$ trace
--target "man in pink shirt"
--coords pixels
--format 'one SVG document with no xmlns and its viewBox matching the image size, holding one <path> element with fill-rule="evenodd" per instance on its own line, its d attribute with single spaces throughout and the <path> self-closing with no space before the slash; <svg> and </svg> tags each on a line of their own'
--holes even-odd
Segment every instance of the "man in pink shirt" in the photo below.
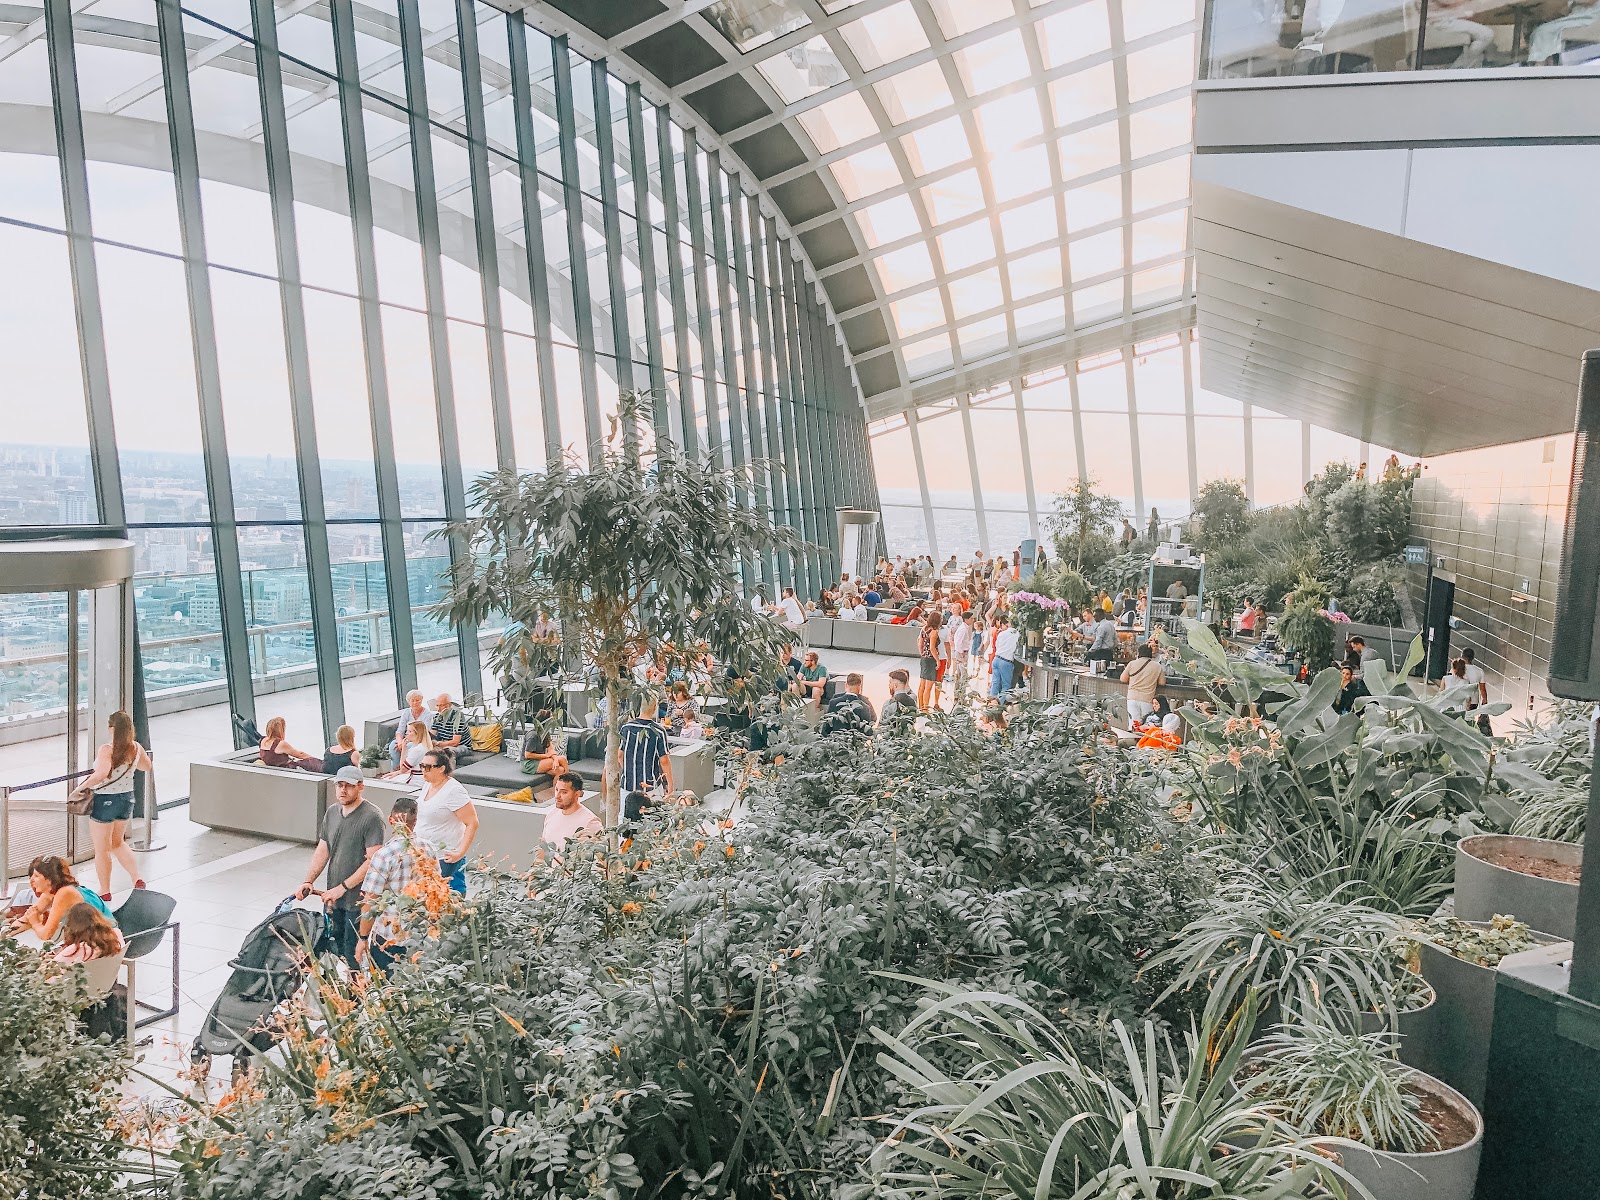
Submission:
<svg viewBox="0 0 1600 1200">
<path fill-rule="evenodd" d="M 603 825 L 600 819 L 582 803 L 584 780 L 578 774 L 569 771 L 557 776 L 554 785 L 554 807 L 545 817 L 540 841 L 561 848 L 574 837 L 592 838 L 603 832 Z"/>
</svg>

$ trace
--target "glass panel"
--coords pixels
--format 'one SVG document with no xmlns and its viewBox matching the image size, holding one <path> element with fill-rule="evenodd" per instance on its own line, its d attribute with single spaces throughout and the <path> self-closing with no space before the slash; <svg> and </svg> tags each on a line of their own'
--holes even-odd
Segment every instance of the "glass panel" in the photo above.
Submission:
<svg viewBox="0 0 1600 1200">
<path fill-rule="evenodd" d="M 1188 200 L 1191 168 L 1189 155 L 1183 154 L 1152 165 L 1136 168 L 1132 173 L 1132 199 L 1134 212 Z"/>
<path fill-rule="evenodd" d="M 96 250 L 111 392 L 127 517 L 130 522 L 206 521 L 208 513 L 185 272 L 179 261 L 101 244 Z"/>
<path fill-rule="evenodd" d="M 1243 423 L 1239 417 L 1196 417 L 1196 447 L 1199 487 L 1213 479 L 1237 479 L 1243 481 L 1245 474 Z M 1197 390 L 1197 409 L 1200 394 Z"/>
<path fill-rule="evenodd" d="M 497 460 L 492 401 L 489 382 L 486 335 L 482 326 L 451 320 L 448 325 L 454 399 L 462 472 L 470 494 L 472 480 L 497 469 Z"/>
<path fill-rule="evenodd" d="M 1297 420 L 1265 415 L 1258 408 L 1252 416 L 1252 433 L 1254 473 L 1254 487 L 1253 502 L 1258 505 L 1273 505 L 1293 502 L 1301 495 L 1304 481 L 1301 476 L 1301 423 Z"/>
<path fill-rule="evenodd" d="M 1037 19 L 1035 24 L 1044 63 L 1047 69 L 1061 66 L 1072 61 L 1110 50 L 1110 35 L 1105 0 L 1092 0 Z M 1148 0 L 1134 0 L 1140 4 Z"/>
<path fill-rule="evenodd" d="M 977 449 L 979 484 L 990 520 L 991 545 L 1009 549 L 1016 539 L 996 537 L 995 515 L 1002 512 L 1023 513 L 1025 522 L 1027 508 L 1022 453 L 1015 407 L 1011 392 L 1008 388 L 983 404 L 973 406 L 970 415 L 974 444 Z"/>
<path fill-rule="evenodd" d="M 1049 92 L 1056 121 L 1059 126 L 1073 125 L 1104 113 L 1113 112 L 1117 107 L 1114 70 L 1110 63 L 1104 63 L 1049 81 Z"/>
<path fill-rule="evenodd" d="M 1028 76 L 1029 67 L 1021 31 L 1011 30 L 954 52 L 953 57 L 968 96 L 976 96 L 1017 81 Z M 964 5 L 971 0 L 963 0 Z"/>
<path fill-rule="evenodd" d="M 428 536 L 439 526 L 428 522 L 406 522 L 403 526 L 408 587 L 412 609 L 414 641 L 418 648 L 452 644 L 455 637 L 453 629 L 430 612 L 431 606 L 444 597 L 448 584 L 449 555 L 445 541 Z"/>
<path fill-rule="evenodd" d="M 1189 509 L 1187 461 L 1187 426 L 1183 416 L 1149 415 L 1141 411 L 1137 417 L 1142 469 L 1141 480 L 1147 509 L 1152 507 L 1168 518 Z M 1143 403 L 1142 393 L 1138 402 Z"/>
<path fill-rule="evenodd" d="M 1036 95 L 1030 90 L 1004 96 L 980 106 L 975 113 L 984 142 L 991 154 L 1001 154 L 1042 133 L 1043 123 Z"/>
<path fill-rule="evenodd" d="M 1049 498 L 1070 488 L 1077 475 L 1076 441 L 1068 381 L 1063 377 L 1024 389 L 1024 396 L 1028 433 L 1028 447 L 1034 476 L 1035 490 L 1042 511 L 1050 508 Z"/>
<path fill-rule="evenodd" d="M 717 0 L 705 8 L 703 15 L 710 24 L 741 52 L 748 52 L 810 23 L 802 7 L 791 0 L 773 0 L 757 5 L 731 0 Z"/>
<path fill-rule="evenodd" d="M 793 103 L 844 81 L 846 73 L 827 40 L 819 36 L 763 60 L 757 64 L 757 70 L 767 80 L 784 103 Z"/>
<path fill-rule="evenodd" d="M 1192 133 L 1192 99 L 1186 98 L 1133 113 L 1128 116 L 1131 156 L 1136 159 L 1189 143 Z M 1068 139 L 1063 139 L 1063 161 L 1066 161 L 1066 144 Z"/>
<path fill-rule="evenodd" d="M 361 332 L 359 303 L 355 299 L 308 289 L 304 293 L 310 373 L 326 512 L 329 517 L 376 517 L 378 513 L 372 432 L 368 404 L 368 383 Z"/>
<path fill-rule="evenodd" d="M 925 412 L 920 415 L 918 433 L 930 489 L 930 496 L 936 508 L 946 510 L 959 509 L 971 513 L 975 505 L 964 428 L 960 417 L 953 408 L 945 413 L 931 416 Z M 960 541 L 976 545 L 976 522 L 969 515 L 970 532 L 962 526 Z M 945 519 L 936 513 L 936 524 L 940 526 L 939 539 L 942 548 L 950 540 Z"/>
<path fill-rule="evenodd" d="M 1055 197 L 1047 197 L 1042 199 L 1001 211 L 999 217 L 1005 249 L 1010 253 L 1045 242 L 1055 241 L 1058 235 Z"/>
<path fill-rule="evenodd" d="M 947 40 L 983 28 L 993 23 L 1015 15 L 1011 0 L 930 0 L 930 5 Z"/>
<path fill-rule="evenodd" d="M 183 528 L 142 529 L 129 531 L 135 546 L 134 604 L 147 695 L 216 687 L 225 683 L 225 657 L 221 637 L 220 611 L 212 559 L 212 538 L 206 526 Z"/>
<path fill-rule="evenodd" d="M 342 663 L 364 662 L 381 677 L 366 684 L 379 684 L 378 691 L 392 695 L 392 681 L 385 690 L 380 680 L 393 678 L 392 664 L 378 663 L 379 656 L 393 654 L 392 632 L 380 535 L 376 524 L 344 525 L 329 523 L 328 532 L 339 657 Z"/>
<path fill-rule="evenodd" d="M 283 320 L 277 282 L 213 268 L 211 274 L 223 406 L 236 507 L 240 520 L 298 520 L 301 514 L 288 378 L 283 339 Z"/>
<path fill-rule="evenodd" d="M 1002 204 L 1025 197 L 1052 190 L 1051 167 L 1046 146 L 1039 145 L 1026 148 L 1013 150 L 995 159 L 990 166 L 991 181 L 996 203 Z"/>
<path fill-rule="evenodd" d="M 82 379 L 74 304 L 65 236 L 0 223 L 0 259 L 13 279 L 28 280 L 28 287 L 0 287 L 0 327 L 6 331 L 6 396 L 31 414 L 26 422 L 10 421 L 0 457 L 0 524 L 11 525 L 95 523 L 98 515 L 88 444 L 87 413 Z"/>
<path fill-rule="evenodd" d="M 986 207 L 980 178 L 976 170 L 968 169 L 924 187 L 921 192 L 936 225 L 951 222 L 981 211 Z"/>
<path fill-rule="evenodd" d="M 878 96 L 892 122 L 898 124 L 948 108 L 954 103 L 939 62 L 930 62 L 907 70 L 875 85 Z"/>
<path fill-rule="evenodd" d="M 1065 136 L 1058 141 L 1058 148 L 1063 178 L 1069 180 L 1116 167 L 1121 164 L 1121 142 L 1117 122 L 1108 122 Z M 1135 156 L 1141 152 L 1135 149 Z"/>
<path fill-rule="evenodd" d="M 1128 54 L 1125 63 L 1130 103 L 1137 103 L 1150 97 L 1192 84 L 1194 79 L 1195 41 L 1193 35 L 1186 35 Z"/>
<path fill-rule="evenodd" d="M 844 146 L 877 134 L 878 126 L 863 98 L 855 92 L 847 92 L 815 108 L 798 114 L 798 120 L 810 136 L 818 152 L 825 154 Z"/>
<path fill-rule="evenodd" d="M 539 384 L 537 349 L 534 339 L 508 332 L 504 337 L 512 421 L 514 460 L 520 471 L 541 471 L 546 465 L 541 392 Z"/>
<path fill-rule="evenodd" d="M 930 44 L 910 0 L 901 1 L 878 10 L 842 27 L 839 32 L 855 56 L 863 71 L 871 71 L 926 49 Z"/>
<path fill-rule="evenodd" d="M 901 139 L 901 145 L 915 175 L 925 175 L 968 161 L 972 156 L 972 150 L 960 117 L 950 117 L 916 130 Z"/>
<path fill-rule="evenodd" d="M 8 150 L 0 155 L 0 215 L 57 228 L 64 228 L 59 169 L 55 154 L 49 114 L 52 104 L 48 63 L 44 38 L 40 38 L 0 61 L 0 103 L 32 107 L 43 119 L 43 136 L 35 140 L 42 150 L 24 153 Z"/>
<path fill-rule="evenodd" d="M 401 511 L 404 516 L 440 516 L 445 514 L 437 416 L 427 318 L 422 314 L 385 305 L 381 309 L 386 373 L 394 433 L 394 445 Z"/>
<path fill-rule="evenodd" d="M 298 525 L 241 528 L 240 548 L 245 567 L 243 582 L 252 679 L 259 681 L 301 670 L 308 670 L 303 683 L 313 682 L 314 651 L 309 586 L 304 560 L 303 533 Z M 290 730 L 291 738 L 316 738 L 315 732 Z M 277 562 L 295 562 L 300 566 L 271 566 Z"/>
<path fill-rule="evenodd" d="M 1067 190 L 1065 201 L 1068 231 L 1074 233 L 1112 222 L 1124 219 L 1122 178 L 1118 176 Z"/>
<path fill-rule="evenodd" d="M 830 168 L 846 201 L 853 202 L 865 196 L 901 186 L 903 182 L 901 172 L 892 152 L 883 144 L 869 147 L 846 159 L 831 164 Z"/>
</svg>

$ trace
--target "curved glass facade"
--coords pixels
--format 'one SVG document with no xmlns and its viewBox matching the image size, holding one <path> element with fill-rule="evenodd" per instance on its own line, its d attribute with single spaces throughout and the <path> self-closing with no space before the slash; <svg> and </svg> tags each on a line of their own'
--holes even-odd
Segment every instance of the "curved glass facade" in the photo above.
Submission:
<svg viewBox="0 0 1600 1200">
<path fill-rule="evenodd" d="M 604 442 L 620 389 L 650 392 L 654 431 L 736 465 L 767 459 L 781 468 L 752 498 L 823 549 L 795 563 L 749 563 L 750 585 L 815 587 L 837 568 L 834 508 L 877 501 L 862 412 L 837 331 L 797 248 L 732 160 L 605 68 L 511 14 L 468 0 L 47 0 L 0 11 L 0 258 L 10 267 L 3 305 L 7 429 L 0 437 L 0 527 L 103 525 L 128 530 L 138 547 L 138 623 L 147 691 L 252 712 L 255 692 L 317 681 L 328 730 L 345 720 L 344 676 L 389 670 L 397 696 L 415 684 L 418 660 L 458 656 L 464 690 L 480 690 L 477 631 L 445 629 L 429 615 L 450 550 L 429 534 L 467 509 L 470 480 L 500 465 L 535 470 L 562 453 L 584 460 Z M 64 615 L 37 604 L 0 619 L 0 717 L 24 717 L 65 704 Z"/>
</svg>

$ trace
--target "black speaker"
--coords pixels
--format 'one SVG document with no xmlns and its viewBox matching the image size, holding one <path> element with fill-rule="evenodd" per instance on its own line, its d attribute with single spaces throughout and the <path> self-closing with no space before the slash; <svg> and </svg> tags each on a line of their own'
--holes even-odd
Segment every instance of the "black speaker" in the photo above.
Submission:
<svg viewBox="0 0 1600 1200">
<path fill-rule="evenodd" d="M 1600 350 L 1590 350 L 1584 354 L 1580 375 L 1574 453 L 1563 548 L 1561 576 L 1548 685 L 1554 696 L 1585 700 L 1600 700 Z"/>
</svg>

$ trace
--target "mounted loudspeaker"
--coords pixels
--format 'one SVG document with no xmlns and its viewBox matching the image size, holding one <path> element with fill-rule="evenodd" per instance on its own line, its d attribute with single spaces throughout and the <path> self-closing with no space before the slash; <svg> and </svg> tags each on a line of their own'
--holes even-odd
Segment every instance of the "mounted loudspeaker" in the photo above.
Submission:
<svg viewBox="0 0 1600 1200">
<path fill-rule="evenodd" d="M 1548 683 L 1553 696 L 1600 701 L 1600 350 L 1589 350 L 1583 358 L 1580 376 L 1574 453 L 1561 568 L 1561 580 Z"/>
</svg>

